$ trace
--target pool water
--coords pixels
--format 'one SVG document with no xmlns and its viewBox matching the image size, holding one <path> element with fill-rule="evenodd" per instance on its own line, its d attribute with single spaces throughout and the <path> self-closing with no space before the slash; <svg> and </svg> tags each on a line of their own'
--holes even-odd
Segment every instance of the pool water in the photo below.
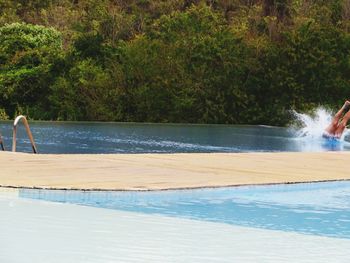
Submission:
<svg viewBox="0 0 350 263">
<path fill-rule="evenodd" d="M 31 128 L 39 153 L 141 153 L 165 153 L 188 152 L 244 152 L 315 151 L 329 151 L 350 150 L 350 145 L 347 141 L 331 142 L 318 137 L 298 137 L 298 130 L 287 128 L 260 126 L 211 125 L 165 124 L 108 123 L 84 123 L 62 122 L 30 122 Z M 4 138 L 5 147 L 10 150 L 12 142 L 12 122 L 0 122 L 0 131 Z M 19 126 L 17 151 L 31 152 L 30 143 L 26 136 L 23 126 Z"/>
<path fill-rule="evenodd" d="M 194 262 L 229 263 L 233 262 L 272 263 L 288 262 L 309 263 L 349 263 L 350 239 L 301 234 L 294 232 L 280 231 L 183 218 L 99 208 L 65 203 L 56 203 L 32 199 L 18 198 L 18 190 L 6 189 L 4 193 L 0 187 L 0 262 L 23 263 L 29 262 L 72 263 L 84 263 L 129 262 L 135 263 L 148 262 L 156 263 L 171 262 Z"/>
<path fill-rule="evenodd" d="M 161 215 L 221 223 L 258 228 L 288 231 L 306 234 L 350 239 L 350 181 L 336 182 L 265 186 L 256 186 L 229 188 L 205 189 L 174 191 L 134 192 L 63 191 L 22 189 L 18 195 L 23 198 L 37 199 L 56 202 L 69 203 L 111 209 Z"/>
</svg>

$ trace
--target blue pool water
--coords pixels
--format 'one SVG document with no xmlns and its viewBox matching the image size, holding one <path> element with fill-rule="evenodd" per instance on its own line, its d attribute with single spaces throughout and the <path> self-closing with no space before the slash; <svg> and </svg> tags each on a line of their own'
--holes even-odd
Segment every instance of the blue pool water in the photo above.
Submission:
<svg viewBox="0 0 350 263">
<path fill-rule="evenodd" d="M 298 137 L 298 131 L 290 128 L 259 126 L 215 125 L 162 124 L 113 123 L 85 123 L 63 122 L 31 122 L 31 127 L 39 153 L 156 153 L 195 152 L 243 152 L 310 151 L 329 151 L 350 150 L 350 143 L 343 141 L 335 143 L 320 138 Z M 5 147 L 10 151 L 12 142 L 12 122 L 0 122 L 0 131 L 4 138 Z M 23 126 L 19 126 L 17 151 L 31 152 L 30 143 L 26 136 Z"/>
<path fill-rule="evenodd" d="M 242 187 L 232 188 L 205 189 L 174 191 L 138 192 L 104 192 L 92 191 L 84 192 L 80 191 L 40 190 L 24 189 L 20 190 L 20 197 L 50 201 L 76 204 L 104 208 L 163 215 L 238 225 L 252 227 L 297 232 L 309 234 L 350 239 L 350 181 L 304 184 Z"/>
</svg>

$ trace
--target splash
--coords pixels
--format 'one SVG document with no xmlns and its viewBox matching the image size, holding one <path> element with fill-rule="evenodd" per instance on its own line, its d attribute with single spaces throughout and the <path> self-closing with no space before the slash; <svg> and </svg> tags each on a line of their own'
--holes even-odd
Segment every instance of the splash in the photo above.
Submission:
<svg viewBox="0 0 350 263">
<path fill-rule="evenodd" d="M 305 137 L 309 139 L 318 139 L 322 138 L 322 135 L 326 127 L 331 123 L 333 114 L 329 111 L 324 108 L 320 107 L 315 109 L 313 113 L 311 114 L 299 113 L 293 110 L 293 114 L 295 117 L 296 121 L 294 126 L 298 126 L 297 133 L 297 137 Z"/>
</svg>

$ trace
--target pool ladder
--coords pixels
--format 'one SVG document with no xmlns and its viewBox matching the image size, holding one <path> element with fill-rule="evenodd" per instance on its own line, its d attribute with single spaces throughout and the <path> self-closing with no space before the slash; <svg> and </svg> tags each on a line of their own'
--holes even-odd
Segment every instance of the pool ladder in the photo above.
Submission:
<svg viewBox="0 0 350 263">
<path fill-rule="evenodd" d="M 24 125 L 28 136 L 32 147 L 33 153 L 37 153 L 38 152 L 35 144 L 34 139 L 32 134 L 27 120 L 25 116 L 21 115 L 19 115 L 15 120 L 13 126 L 13 133 L 12 148 L 12 152 L 16 152 L 16 145 L 17 133 L 17 129 L 18 123 L 19 123 L 21 119 Z M 5 151 L 5 149 L 3 141 L 1 134 L 0 135 L 0 144 L 1 150 Z"/>
</svg>

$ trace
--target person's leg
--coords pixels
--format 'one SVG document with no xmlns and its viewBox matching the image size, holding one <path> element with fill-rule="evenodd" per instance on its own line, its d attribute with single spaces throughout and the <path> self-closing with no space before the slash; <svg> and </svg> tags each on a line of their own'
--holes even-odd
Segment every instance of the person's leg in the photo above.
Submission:
<svg viewBox="0 0 350 263">
<path fill-rule="evenodd" d="M 326 132 L 331 135 L 335 135 L 337 131 L 339 125 L 340 118 L 342 117 L 344 109 L 347 109 L 345 108 L 349 107 L 350 103 L 349 101 L 346 101 L 339 111 L 336 113 L 332 120 L 332 121 L 329 126 L 325 129 Z M 343 131 L 345 128 L 344 126 Z M 342 129 L 338 130 L 340 131 Z M 345 119 L 345 116 L 344 117 Z"/>
<path fill-rule="evenodd" d="M 343 118 L 338 125 L 338 126 L 335 132 L 335 136 L 338 138 L 340 138 L 342 135 L 345 129 L 347 124 L 350 119 L 350 111 L 348 111 L 344 116 Z"/>
</svg>

